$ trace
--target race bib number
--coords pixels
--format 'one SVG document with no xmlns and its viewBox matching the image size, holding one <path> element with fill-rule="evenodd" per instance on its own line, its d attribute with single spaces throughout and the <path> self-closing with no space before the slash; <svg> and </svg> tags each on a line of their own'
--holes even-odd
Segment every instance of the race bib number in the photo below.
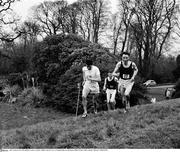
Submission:
<svg viewBox="0 0 180 152">
<path fill-rule="evenodd" d="M 130 79 L 130 75 L 128 74 L 123 74 L 123 79 Z"/>
<path fill-rule="evenodd" d="M 114 88 L 114 86 L 112 85 L 110 85 L 110 89 Z"/>
</svg>

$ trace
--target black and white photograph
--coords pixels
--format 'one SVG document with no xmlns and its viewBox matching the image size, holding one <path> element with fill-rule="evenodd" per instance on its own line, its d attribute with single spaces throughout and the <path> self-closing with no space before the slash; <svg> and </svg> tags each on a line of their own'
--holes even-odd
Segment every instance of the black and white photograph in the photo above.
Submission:
<svg viewBox="0 0 180 152">
<path fill-rule="evenodd" d="M 5 151 L 101 151 L 124 151 L 128 152 L 139 151 L 149 151 L 161 152 L 162 150 L 175 152 L 180 148 L 180 0 L 0 0 L 0 129 L 1 133 L 0 144 L 0 150 Z"/>
</svg>

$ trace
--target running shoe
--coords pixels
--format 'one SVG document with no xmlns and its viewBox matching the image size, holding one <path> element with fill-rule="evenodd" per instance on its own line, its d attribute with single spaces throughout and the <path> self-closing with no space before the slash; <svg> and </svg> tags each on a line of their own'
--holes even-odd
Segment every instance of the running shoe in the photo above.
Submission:
<svg viewBox="0 0 180 152">
<path fill-rule="evenodd" d="M 123 113 L 127 113 L 127 110 L 125 109 L 124 108 Z"/>
<path fill-rule="evenodd" d="M 83 113 L 82 118 L 83 118 L 87 117 L 87 113 Z"/>
</svg>

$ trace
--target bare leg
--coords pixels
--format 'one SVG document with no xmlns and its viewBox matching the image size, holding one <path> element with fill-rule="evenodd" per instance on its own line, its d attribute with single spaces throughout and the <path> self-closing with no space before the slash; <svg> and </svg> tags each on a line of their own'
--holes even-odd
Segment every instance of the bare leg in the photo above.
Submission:
<svg viewBox="0 0 180 152">
<path fill-rule="evenodd" d="M 116 90 L 114 90 L 111 95 L 110 102 L 111 100 L 110 104 L 111 103 L 112 110 L 115 110 L 115 105 L 116 103 L 115 98 L 116 94 Z"/>
<path fill-rule="evenodd" d="M 96 115 L 97 112 L 97 100 L 99 96 L 99 94 L 94 94 L 93 97 L 94 112 Z"/>
<path fill-rule="evenodd" d="M 108 111 L 112 110 L 111 109 L 110 104 L 110 95 L 109 88 L 106 92 L 107 105 Z"/>
<path fill-rule="evenodd" d="M 122 100 L 124 107 L 125 112 L 124 110 L 125 113 L 127 110 L 127 99 L 124 93 L 125 92 L 125 88 L 122 88 Z"/>
<path fill-rule="evenodd" d="M 110 103 L 107 102 L 108 111 L 110 111 L 111 110 Z"/>
<path fill-rule="evenodd" d="M 134 84 L 134 82 L 131 83 L 129 83 L 126 87 L 126 91 L 125 89 L 124 95 L 126 96 L 127 104 L 126 105 L 129 110 L 130 106 L 130 93 Z"/>
<path fill-rule="evenodd" d="M 124 106 L 125 110 L 126 108 L 126 104 L 127 100 L 125 94 L 124 96 L 123 94 L 122 99 Z"/>
<path fill-rule="evenodd" d="M 115 102 L 112 102 L 111 104 L 112 110 L 115 110 Z"/>
<path fill-rule="evenodd" d="M 85 113 L 87 114 L 87 98 L 86 97 L 82 97 L 82 101 L 84 112 Z"/>
<path fill-rule="evenodd" d="M 126 97 L 126 101 L 127 105 L 126 103 L 126 108 L 129 109 L 130 107 L 130 96 L 128 94 Z"/>
</svg>

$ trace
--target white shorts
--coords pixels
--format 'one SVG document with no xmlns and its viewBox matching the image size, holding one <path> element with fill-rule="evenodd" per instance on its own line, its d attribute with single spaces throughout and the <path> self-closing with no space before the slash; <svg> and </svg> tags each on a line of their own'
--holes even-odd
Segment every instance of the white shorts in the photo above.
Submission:
<svg viewBox="0 0 180 152">
<path fill-rule="evenodd" d="M 115 102 L 116 91 L 117 93 L 116 89 L 107 89 L 106 92 L 107 99 L 107 103 L 111 102 Z"/>
<path fill-rule="evenodd" d="M 134 80 L 132 83 L 130 80 L 127 80 L 119 79 L 118 86 L 118 91 L 120 91 L 122 95 L 123 89 L 125 89 L 124 95 L 127 96 L 129 95 L 131 91 L 134 84 Z"/>
<path fill-rule="evenodd" d="M 83 87 L 82 93 L 82 97 L 87 97 L 89 93 L 94 94 L 98 94 L 99 92 L 99 87 L 98 83 L 85 83 Z"/>
</svg>

